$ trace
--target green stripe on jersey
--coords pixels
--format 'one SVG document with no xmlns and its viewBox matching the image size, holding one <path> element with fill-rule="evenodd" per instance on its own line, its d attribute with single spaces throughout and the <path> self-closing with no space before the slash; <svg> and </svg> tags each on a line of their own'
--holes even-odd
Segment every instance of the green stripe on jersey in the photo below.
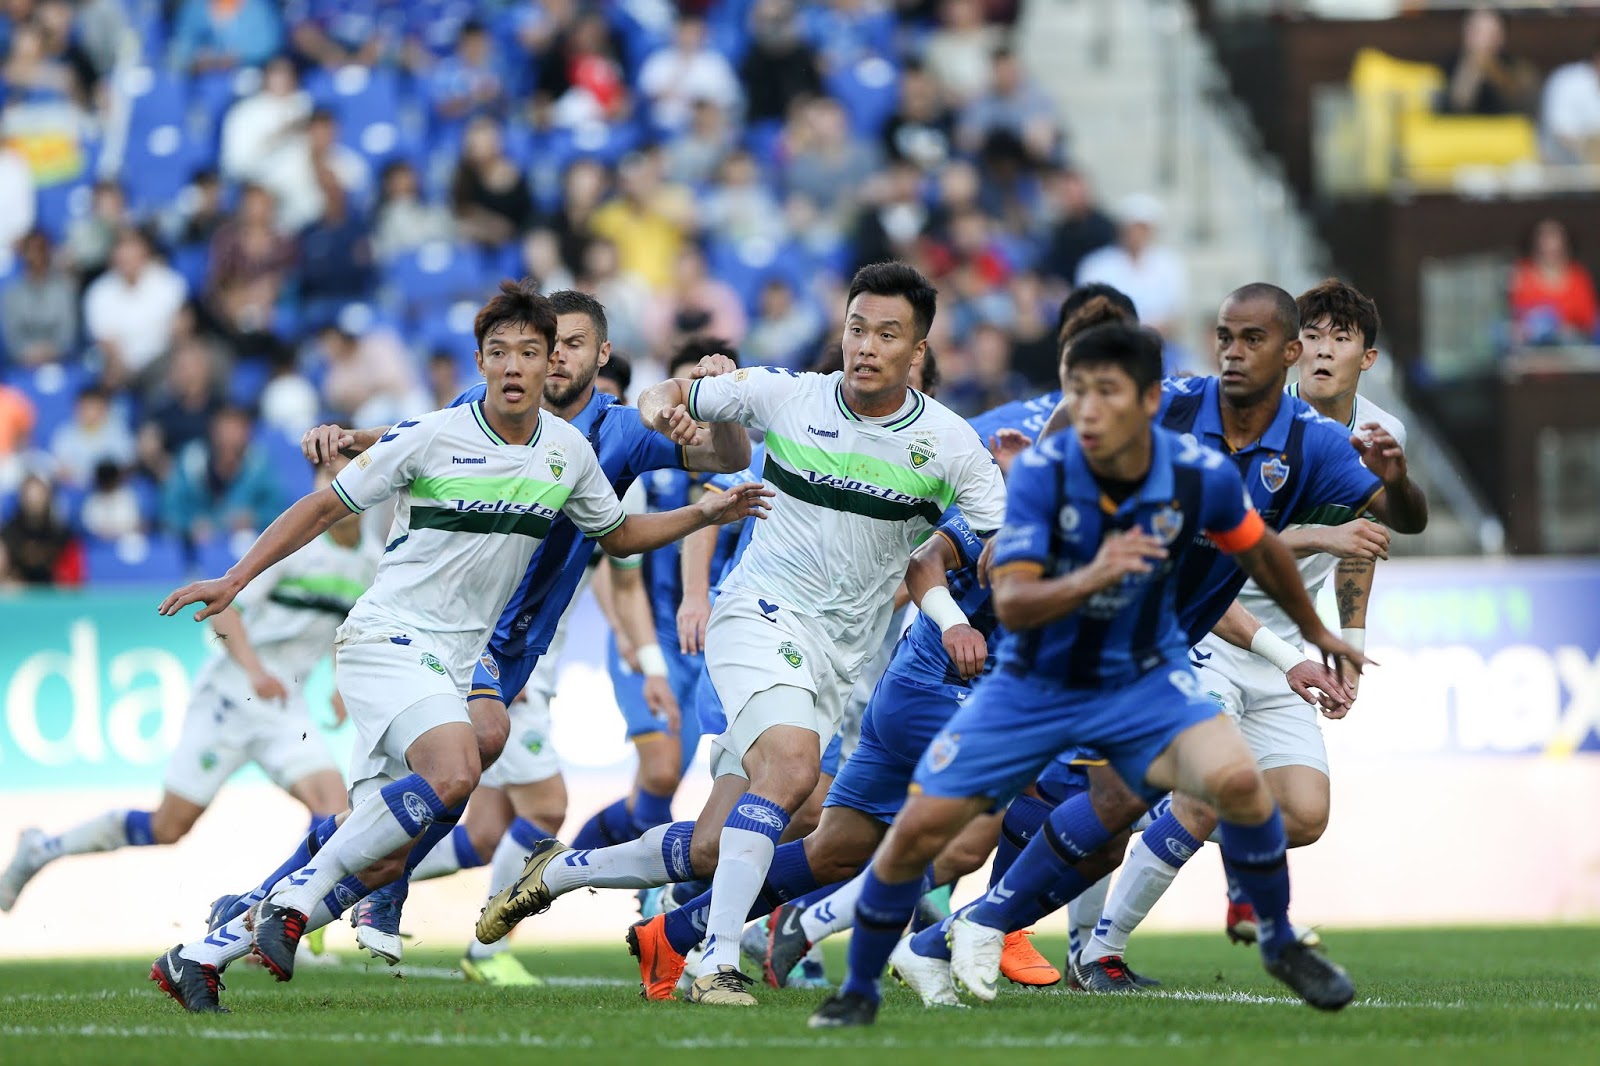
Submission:
<svg viewBox="0 0 1600 1066">
<path fill-rule="evenodd" d="M 274 591 L 303 596 L 339 600 L 352 604 L 364 594 L 366 586 L 359 582 L 341 575 L 327 574 L 286 578 L 274 587 Z"/>
<path fill-rule="evenodd" d="M 412 482 L 410 489 L 414 499 L 492 503 L 540 504 L 558 511 L 571 492 L 571 486 L 538 479 L 518 477 L 482 477 L 458 475 L 442 477 L 420 477 Z"/>
<path fill-rule="evenodd" d="M 413 506 L 410 517 L 410 530 L 432 529 L 448 532 L 465 532 L 487 534 L 517 534 L 543 540 L 547 535 L 552 522 L 551 517 L 541 514 L 514 512 L 462 511 L 451 508 L 424 506 Z"/>
<path fill-rule="evenodd" d="M 771 454 L 772 436 L 767 437 L 769 452 L 762 475 L 788 496 L 825 508 L 887 521 L 908 521 L 919 517 L 936 526 L 945 510 L 936 503 L 925 499 L 893 499 L 858 489 L 847 488 L 834 481 L 812 481 L 804 474 L 795 472 L 777 462 Z M 872 488 L 859 481 L 853 482 L 865 488 Z"/>
<path fill-rule="evenodd" d="M 821 447 L 795 442 L 769 431 L 765 439 L 768 456 L 777 458 L 784 466 L 848 480 L 859 480 L 872 486 L 935 502 L 940 514 L 953 503 L 957 495 L 956 488 L 945 480 L 872 456 L 850 452 L 834 452 Z"/>
</svg>

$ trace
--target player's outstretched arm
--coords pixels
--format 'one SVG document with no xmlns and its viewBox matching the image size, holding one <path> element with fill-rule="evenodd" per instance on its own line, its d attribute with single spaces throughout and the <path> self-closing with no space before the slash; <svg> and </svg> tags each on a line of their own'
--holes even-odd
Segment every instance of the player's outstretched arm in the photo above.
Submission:
<svg viewBox="0 0 1600 1066">
<path fill-rule="evenodd" d="M 265 530 L 241 559 L 221 577 L 188 584 L 169 594 L 160 605 L 159 612 L 168 617 L 189 604 L 200 603 L 205 607 L 194 615 L 196 622 L 213 617 L 228 607 L 241 589 L 268 567 L 296 551 L 332 526 L 335 522 L 351 513 L 350 509 L 332 488 L 323 488 L 303 497 L 282 514 Z"/>
<path fill-rule="evenodd" d="M 1213 634 L 1234 646 L 1251 652 L 1267 660 L 1283 672 L 1292 691 L 1308 703 L 1317 704 L 1329 717 L 1343 717 L 1355 695 L 1339 674 L 1320 663 L 1307 660 L 1302 649 L 1297 649 L 1267 628 L 1236 599 L 1212 630 Z"/>
<path fill-rule="evenodd" d="M 302 451 L 310 462 L 317 465 L 332 461 L 338 454 L 351 459 L 370 449 L 391 427 L 386 426 L 367 429 L 346 429 L 336 425 L 323 424 L 306 431 L 301 440 Z"/>
<path fill-rule="evenodd" d="M 669 511 L 646 514 L 629 514 L 615 530 L 598 538 L 599 545 L 610 555 L 617 557 L 641 554 L 681 539 L 696 530 L 709 525 L 723 525 L 753 516 L 763 518 L 771 506 L 768 500 L 776 494 L 761 482 L 747 482 L 718 493 L 706 494 L 696 503 Z"/>
<path fill-rule="evenodd" d="M 1364 518 L 1357 518 L 1337 526 L 1300 526 L 1280 532 L 1280 537 L 1299 559 L 1324 552 L 1342 559 L 1387 559 L 1390 540 L 1389 530 L 1380 523 Z"/>
<path fill-rule="evenodd" d="M 1334 582 L 1335 596 L 1340 619 L 1341 634 L 1346 641 L 1359 650 L 1365 651 L 1365 635 L 1367 610 L 1376 570 L 1376 562 L 1357 558 L 1342 559 L 1335 572 Z M 1343 676 L 1353 702 L 1358 690 L 1360 673 L 1351 670 L 1343 670 Z"/>
<path fill-rule="evenodd" d="M 1358 427 L 1367 433 L 1367 437 L 1351 436 L 1350 441 L 1360 454 L 1363 464 L 1383 482 L 1383 488 L 1369 505 L 1371 513 L 1395 531 L 1404 534 L 1418 534 L 1426 528 L 1429 516 L 1427 499 L 1420 487 L 1409 478 L 1407 461 L 1402 446 L 1390 431 L 1374 421 Z"/>
<path fill-rule="evenodd" d="M 937 533 L 922 543 L 912 554 L 905 577 L 906 589 L 923 614 L 941 628 L 943 647 L 962 678 L 971 679 L 981 672 L 989 653 L 984 636 L 974 628 L 948 591 L 947 572 L 962 565 L 955 548 L 945 535 Z"/>
<path fill-rule="evenodd" d="M 1319 617 L 1307 593 L 1291 552 L 1271 530 L 1263 528 L 1260 536 L 1253 545 L 1233 553 L 1236 561 L 1264 592 L 1283 608 L 1308 642 L 1318 647 L 1327 660 L 1349 661 L 1357 671 L 1367 662 L 1358 651 L 1329 631 Z"/>
</svg>

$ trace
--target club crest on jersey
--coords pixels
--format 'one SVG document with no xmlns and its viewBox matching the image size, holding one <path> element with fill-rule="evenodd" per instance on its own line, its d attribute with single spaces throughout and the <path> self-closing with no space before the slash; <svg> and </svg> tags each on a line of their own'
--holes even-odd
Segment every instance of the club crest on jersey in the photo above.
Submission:
<svg viewBox="0 0 1600 1066">
<path fill-rule="evenodd" d="M 556 481 L 560 481 L 568 464 L 564 453 L 560 448 L 553 447 L 546 449 L 545 459 L 553 477 Z"/>
<path fill-rule="evenodd" d="M 202 771 L 208 772 L 215 768 L 219 761 L 219 757 L 213 752 L 208 750 L 202 753 L 199 759 L 199 764 Z"/>
<path fill-rule="evenodd" d="M 1169 505 L 1160 509 L 1152 515 L 1151 522 L 1153 532 L 1164 541 L 1169 544 L 1176 540 L 1182 531 L 1183 523 L 1183 514 L 1176 505 Z"/>
<path fill-rule="evenodd" d="M 1269 492 L 1275 493 L 1282 489 L 1288 478 L 1291 468 L 1281 457 L 1276 457 L 1261 465 L 1260 470 L 1261 481 Z"/>
<path fill-rule="evenodd" d="M 442 663 L 436 656 L 431 653 L 423 653 L 419 660 L 420 664 L 438 674 L 442 675 L 446 672 Z"/>
<path fill-rule="evenodd" d="M 927 757 L 930 769 L 934 772 L 941 772 L 951 764 L 958 753 L 960 746 L 960 735 L 946 732 L 941 732 L 930 745 L 927 751 Z"/>
<path fill-rule="evenodd" d="M 797 669 L 802 665 L 803 656 L 800 650 L 793 642 L 786 641 L 779 645 L 778 652 L 783 659 L 793 668 Z"/>
<path fill-rule="evenodd" d="M 497 682 L 500 678 L 500 671 L 497 663 L 492 655 L 486 652 L 480 656 L 480 664 L 488 675 Z"/>
<path fill-rule="evenodd" d="M 915 469 L 920 469 L 937 456 L 936 442 L 932 438 L 924 436 L 913 439 L 909 445 L 911 466 Z"/>
</svg>

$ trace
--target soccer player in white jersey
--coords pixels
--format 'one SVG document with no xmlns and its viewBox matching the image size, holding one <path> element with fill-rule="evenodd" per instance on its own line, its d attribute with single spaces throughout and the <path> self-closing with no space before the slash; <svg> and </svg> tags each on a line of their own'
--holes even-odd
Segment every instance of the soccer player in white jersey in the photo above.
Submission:
<svg viewBox="0 0 1600 1066">
<path fill-rule="evenodd" d="M 196 674 L 179 741 L 168 761 L 162 797 L 155 810 L 112 810 L 54 836 L 32 827 L 24 831 L 17 853 L 0 877 L 0 911 L 10 911 L 25 885 L 45 866 L 62 857 L 137 846 L 172 845 L 187 835 L 227 781 L 248 763 L 257 763 L 272 781 L 307 807 L 314 821 L 345 809 L 345 783 L 311 716 L 303 688 L 314 667 L 333 650 L 334 631 L 370 583 L 377 553 L 363 548 L 358 517 L 350 515 L 249 583 L 235 600 L 235 605 L 210 620 L 221 645 Z M 331 482 L 331 473 L 318 477 L 324 487 Z"/>
<path fill-rule="evenodd" d="M 1254 655 L 1214 635 L 1202 640 L 1191 653 L 1202 684 L 1238 722 L 1282 811 L 1290 847 L 1314 844 L 1326 828 L 1331 803 L 1327 758 L 1316 710 L 1292 692 L 1283 674 L 1305 660 L 1304 643 L 1294 623 L 1252 581 L 1240 591 L 1237 606 L 1247 609 L 1245 628 L 1234 635 L 1252 648 Z M 1303 354 L 1298 363 L 1299 382 L 1288 390 L 1357 437 L 1403 448 L 1407 431 L 1400 421 L 1357 392 L 1361 375 L 1377 361 L 1378 312 L 1373 301 L 1345 282 L 1329 278 L 1297 298 Z M 1180 793 L 1167 811 L 1156 818 L 1130 850 L 1092 938 L 1082 951 L 1076 977 L 1090 991 L 1135 991 L 1123 959 L 1129 937 L 1216 825 L 1208 807 Z M 1344 639 L 1359 650 L 1364 647 L 1366 603 L 1377 559 L 1387 558 L 1389 531 L 1368 517 L 1334 525 L 1303 524 L 1286 529 L 1283 538 L 1298 554 L 1301 574 L 1313 599 L 1337 567 L 1336 596 Z M 1255 941 L 1255 914 L 1231 886 L 1227 931 L 1234 940 Z M 1343 679 L 1353 700 L 1360 674 L 1350 670 Z M 1350 708 L 1345 704 L 1321 712 L 1331 719 L 1342 718 Z"/>
<path fill-rule="evenodd" d="M 706 634 L 707 668 L 729 721 L 712 750 L 713 791 L 698 821 L 659 825 L 628 845 L 576 852 L 552 840 L 535 851 L 519 881 L 490 902 L 477 926 L 480 940 L 498 940 L 519 919 L 546 909 L 555 897 L 582 886 L 640 888 L 713 875 L 703 975 L 689 989 L 690 1002 L 746 1006 L 756 1002 L 746 989 L 753 979 L 739 970 L 739 939 L 770 866 L 806 862 L 798 841 L 774 852 L 789 820 L 817 784 L 821 752 L 836 730 L 851 686 L 882 638 L 911 549 L 955 505 L 976 530 L 993 530 L 1004 516 L 1004 487 L 998 468 L 973 430 L 956 414 L 908 387 L 909 372 L 926 347 L 938 293 L 928 281 L 904 263 L 881 263 L 860 269 L 849 288 L 843 337 L 844 370 L 827 376 L 756 367 L 693 382 L 671 378 L 640 395 L 644 420 L 681 441 L 700 420 L 733 419 L 765 433 L 765 478 L 778 492 L 770 521 L 761 525 L 712 610 Z M 640 928 L 660 930 L 660 922 L 635 926 L 628 937 L 650 984 L 655 946 L 641 939 Z"/>
<path fill-rule="evenodd" d="M 397 495 L 396 517 L 377 575 L 336 635 L 336 677 L 358 735 L 352 757 L 352 811 L 306 866 L 284 877 L 262 902 L 195 942 L 174 948 L 154 963 L 151 978 L 189 1011 L 218 1010 L 219 968 L 250 949 L 279 980 L 292 979 L 296 945 L 308 928 L 318 928 L 376 886 L 357 876 L 378 863 L 388 872 L 433 821 L 455 817 L 480 777 L 479 747 L 465 704 L 471 677 L 493 625 L 553 520 L 562 512 L 610 554 L 630 555 L 659 546 L 709 524 L 740 519 L 765 508 L 768 489 L 748 484 L 677 511 L 632 516 L 625 514 L 584 435 L 539 407 L 557 324 L 552 305 L 527 280 L 505 283 L 475 318 L 476 362 L 488 385 L 483 400 L 402 421 L 324 488 L 291 505 L 224 577 L 185 585 L 165 598 L 159 610 L 168 617 L 190 604 L 203 603 L 197 621 L 221 612 L 253 577 L 318 535 L 341 517 Z"/>
</svg>

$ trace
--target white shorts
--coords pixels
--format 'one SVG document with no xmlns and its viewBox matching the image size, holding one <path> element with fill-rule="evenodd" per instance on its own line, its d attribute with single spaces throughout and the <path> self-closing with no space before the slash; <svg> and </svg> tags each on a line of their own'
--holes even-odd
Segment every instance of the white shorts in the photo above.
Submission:
<svg viewBox="0 0 1600 1066">
<path fill-rule="evenodd" d="M 853 681 L 839 673 L 834 661 L 834 642 L 820 621 L 784 609 L 762 610 L 760 598 L 745 592 L 729 592 L 718 598 L 707 626 L 705 659 L 707 670 L 727 717 L 727 729 L 713 741 L 712 774 L 737 773 L 745 754 L 765 730 L 776 725 L 793 725 L 818 734 L 819 755 L 838 730 Z M 780 685 L 803 689 L 814 695 L 810 708 L 779 715 L 744 715 L 752 696 Z"/>
<path fill-rule="evenodd" d="M 398 780 L 411 773 L 404 756 L 414 741 L 432 728 L 455 721 L 470 725 L 465 700 L 474 662 L 452 663 L 429 649 L 444 644 L 415 633 L 403 645 L 386 639 L 371 642 L 338 644 L 335 651 L 336 683 L 356 730 L 349 777 L 352 787 L 370 779 Z M 428 702 L 427 713 L 405 714 L 424 700 Z"/>
<path fill-rule="evenodd" d="M 318 729 L 313 725 L 301 692 L 292 688 L 284 702 L 263 701 L 240 679 L 239 685 L 202 685 L 193 690 L 178 743 L 167 764 L 164 786 L 167 792 L 202 807 L 209 806 L 224 783 L 248 762 L 257 763 L 274 783 L 284 790 L 313 773 L 338 770 L 336 764 Z"/>
<path fill-rule="evenodd" d="M 521 695 L 508 706 L 510 729 L 507 742 L 501 756 L 484 772 L 480 784 L 485 787 L 502 788 L 544 781 L 561 773 L 560 761 L 553 746 L 550 704 L 554 692 L 558 662 L 556 655 L 547 655 L 540 660 Z"/>
<path fill-rule="evenodd" d="M 1226 644 L 1218 638 L 1209 637 L 1196 648 L 1199 653 L 1212 656 L 1197 663 L 1197 674 L 1203 688 L 1213 693 L 1223 710 L 1235 720 L 1255 755 L 1259 769 L 1265 770 L 1287 766 L 1307 766 L 1328 775 L 1327 755 L 1317 709 L 1292 692 L 1281 670 L 1261 657 Z"/>
</svg>

